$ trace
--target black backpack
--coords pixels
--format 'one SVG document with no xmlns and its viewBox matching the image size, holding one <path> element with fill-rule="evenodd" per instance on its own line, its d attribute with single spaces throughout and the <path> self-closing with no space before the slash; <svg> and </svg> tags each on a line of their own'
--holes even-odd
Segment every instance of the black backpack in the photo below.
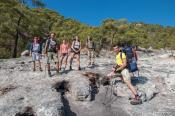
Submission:
<svg viewBox="0 0 175 116">
<path fill-rule="evenodd" d="M 48 39 L 46 43 L 47 43 L 48 51 L 48 52 L 52 52 L 56 53 L 57 51 L 57 45 L 58 45 L 56 41 L 57 40 L 54 40 L 55 44 L 53 46 L 50 39 Z"/>
</svg>

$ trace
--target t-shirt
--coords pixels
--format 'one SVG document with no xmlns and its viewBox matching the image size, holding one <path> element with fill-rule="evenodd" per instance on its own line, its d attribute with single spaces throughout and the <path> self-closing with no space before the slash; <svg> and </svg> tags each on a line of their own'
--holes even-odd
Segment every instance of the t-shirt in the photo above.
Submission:
<svg viewBox="0 0 175 116">
<path fill-rule="evenodd" d="M 38 43 L 33 43 L 32 46 L 32 52 L 36 52 L 39 53 L 40 51 L 40 44 Z"/>
<path fill-rule="evenodd" d="M 125 53 L 123 53 L 119 52 L 116 56 L 116 64 L 120 66 L 123 64 L 123 60 L 126 60 L 126 56 Z M 122 55 L 122 60 L 121 57 L 121 53 Z"/>
<path fill-rule="evenodd" d="M 60 52 L 63 53 L 68 53 L 68 48 L 69 50 L 68 44 L 61 44 L 60 47 Z"/>
</svg>

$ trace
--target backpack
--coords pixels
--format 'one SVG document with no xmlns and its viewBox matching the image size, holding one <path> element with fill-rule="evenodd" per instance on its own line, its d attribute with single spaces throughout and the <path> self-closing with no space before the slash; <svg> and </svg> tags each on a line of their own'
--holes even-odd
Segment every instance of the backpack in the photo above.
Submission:
<svg viewBox="0 0 175 116">
<path fill-rule="evenodd" d="M 57 42 L 54 40 L 51 41 L 50 39 L 47 40 L 48 52 L 55 52 L 56 54 L 57 50 Z"/>
<path fill-rule="evenodd" d="M 127 63 L 127 67 L 130 72 L 134 72 L 138 70 L 137 63 L 134 57 L 134 53 L 133 52 L 132 47 L 128 46 L 126 46 L 122 48 L 122 51 L 120 55 L 120 56 L 122 60 L 122 52 L 126 54 Z"/>
<path fill-rule="evenodd" d="M 33 43 L 32 43 L 31 47 L 31 51 L 36 53 L 40 53 L 41 51 L 41 46 L 38 42 L 37 44 Z"/>
</svg>

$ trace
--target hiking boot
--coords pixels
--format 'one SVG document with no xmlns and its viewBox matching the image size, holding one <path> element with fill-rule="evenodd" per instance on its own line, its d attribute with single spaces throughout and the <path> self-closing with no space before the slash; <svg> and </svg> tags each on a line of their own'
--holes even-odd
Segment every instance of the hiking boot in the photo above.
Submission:
<svg viewBox="0 0 175 116">
<path fill-rule="evenodd" d="M 140 93 L 139 91 L 136 96 L 134 97 L 136 98 L 130 97 L 129 96 L 129 100 L 136 100 L 141 99 L 142 95 L 141 91 Z"/>
<path fill-rule="evenodd" d="M 80 66 L 79 68 L 78 66 L 78 70 L 81 70 Z"/>
<path fill-rule="evenodd" d="M 43 71 L 41 67 L 38 69 L 42 72 Z"/>
<path fill-rule="evenodd" d="M 131 103 L 129 104 L 136 105 L 142 104 L 142 100 L 140 99 L 135 99 L 129 102 Z"/>
<path fill-rule="evenodd" d="M 72 66 L 70 66 L 69 70 L 72 70 Z"/>
<path fill-rule="evenodd" d="M 51 77 L 51 72 L 49 70 L 48 73 L 49 77 Z"/>
</svg>

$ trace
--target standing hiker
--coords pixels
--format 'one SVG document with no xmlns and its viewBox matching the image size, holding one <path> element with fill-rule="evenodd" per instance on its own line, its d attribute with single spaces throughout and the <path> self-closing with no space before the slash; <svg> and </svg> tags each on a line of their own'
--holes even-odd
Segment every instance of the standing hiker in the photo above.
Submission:
<svg viewBox="0 0 175 116">
<path fill-rule="evenodd" d="M 45 53 L 47 57 L 47 62 L 48 74 L 51 78 L 51 69 L 50 64 L 52 60 L 56 65 L 56 69 L 58 74 L 59 72 L 59 67 L 58 52 L 58 44 L 55 37 L 55 33 L 51 33 L 50 38 L 46 41 L 45 48 Z"/>
<path fill-rule="evenodd" d="M 41 71 L 42 71 L 40 59 L 41 57 L 41 47 L 38 41 L 38 37 L 34 37 L 33 42 L 30 49 L 30 56 L 32 56 L 33 66 L 33 71 L 36 71 L 36 61 L 38 61 L 39 65 L 40 72 Z"/>
<path fill-rule="evenodd" d="M 127 61 L 126 54 L 123 52 L 122 51 L 120 47 L 119 46 L 115 46 L 114 48 L 114 52 L 116 52 L 116 65 L 112 68 L 112 72 L 107 75 L 110 77 L 115 76 L 116 73 L 121 73 L 122 77 L 120 78 L 126 83 L 128 87 L 131 91 L 134 96 L 134 100 L 140 100 L 140 97 L 137 92 L 133 85 L 132 86 L 131 80 L 131 76 L 129 71 L 127 67 Z"/>
<path fill-rule="evenodd" d="M 60 46 L 60 63 L 59 68 L 61 71 L 61 67 L 64 59 L 65 57 L 65 62 L 64 71 L 66 69 L 68 56 L 68 52 L 69 46 L 67 42 L 66 44 L 66 40 L 63 40 L 63 42 Z"/>
<path fill-rule="evenodd" d="M 90 66 L 94 65 L 95 55 L 95 44 L 90 36 L 88 36 L 86 44 L 86 46 L 88 50 L 88 66 Z"/>
<path fill-rule="evenodd" d="M 80 65 L 80 54 L 81 46 L 81 42 L 79 40 L 78 36 L 75 36 L 75 40 L 73 40 L 71 47 L 70 61 L 70 70 L 72 70 L 72 66 L 73 58 L 76 57 L 78 66 L 78 70 L 81 70 Z"/>
</svg>

